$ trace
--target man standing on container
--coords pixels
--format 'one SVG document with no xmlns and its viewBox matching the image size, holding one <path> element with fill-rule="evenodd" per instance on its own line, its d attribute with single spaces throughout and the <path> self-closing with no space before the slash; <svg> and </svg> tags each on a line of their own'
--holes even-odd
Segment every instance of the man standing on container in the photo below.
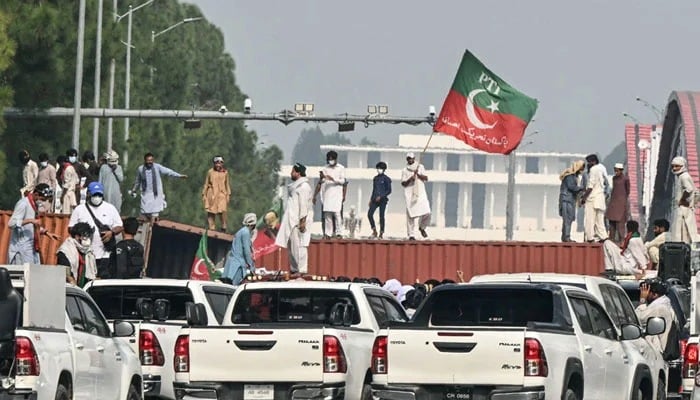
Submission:
<svg viewBox="0 0 700 400">
<path fill-rule="evenodd" d="M 335 237 L 340 239 L 343 226 L 342 215 L 342 210 L 344 198 L 343 192 L 345 181 L 345 167 L 337 162 L 338 154 L 334 151 L 329 151 L 326 155 L 327 165 L 320 173 L 321 191 L 321 195 L 324 223 L 324 236 L 330 238 Z"/>
<path fill-rule="evenodd" d="M 407 165 L 402 172 L 401 184 L 404 188 L 404 192 L 406 204 L 407 224 L 407 229 L 409 240 L 415 240 L 416 232 L 417 228 L 424 239 L 428 236 L 425 229 L 430 221 L 431 213 L 430 205 L 425 187 L 428 178 L 425 174 L 425 169 L 423 165 L 415 162 L 415 156 L 413 152 L 409 152 L 406 157 Z"/>
<path fill-rule="evenodd" d="M 154 162 L 154 156 L 151 152 L 144 155 L 144 164 L 138 167 L 137 175 L 132 189 L 132 193 L 140 189 L 141 197 L 141 214 L 153 223 L 158 221 L 159 215 L 166 207 L 165 198 L 162 181 L 162 175 L 166 176 L 186 179 L 188 175 L 183 175 L 160 164 Z"/>
<path fill-rule="evenodd" d="M 625 223 L 628 218 L 628 205 L 630 190 L 630 183 L 629 179 L 624 172 L 624 165 L 621 163 L 616 163 L 614 167 L 614 172 L 612 188 L 609 202 L 607 207 L 606 216 L 609 222 L 609 237 L 618 244 L 625 238 Z"/>
<path fill-rule="evenodd" d="M 291 175 L 292 182 L 287 186 L 288 195 L 280 228 L 275 241 L 276 246 L 288 249 L 291 274 L 308 273 L 308 248 L 310 241 L 310 232 L 307 228 L 307 220 L 311 218 L 312 208 L 312 190 L 306 175 L 306 167 L 299 163 L 295 163 L 292 168 Z"/>
<path fill-rule="evenodd" d="M 576 200 L 578 195 L 583 189 L 579 182 L 579 177 L 585 167 L 585 163 L 581 159 L 573 162 L 572 166 L 563 171 L 560 175 L 559 214 L 562 218 L 562 233 L 561 238 L 562 242 L 574 242 L 571 238 L 571 224 L 575 221 L 576 213 Z"/>
<path fill-rule="evenodd" d="M 590 154 L 586 158 L 589 174 L 586 189 L 581 201 L 585 208 L 584 219 L 584 234 L 586 242 L 592 242 L 597 241 L 603 243 L 608 237 L 605 222 L 606 199 L 605 192 L 605 183 L 607 180 L 607 172 L 605 168 L 599 161 L 598 157 L 594 154 Z"/>
<path fill-rule="evenodd" d="M 684 242 L 690 244 L 696 240 L 697 232 L 697 228 L 694 211 L 696 189 L 692 178 L 687 169 L 687 165 L 686 160 L 679 156 L 674 158 L 671 163 L 672 172 L 676 176 L 674 205 L 674 217 L 671 226 L 671 241 L 676 242 Z"/>
<path fill-rule="evenodd" d="M 373 188 L 369 203 L 369 207 L 367 216 L 372 230 L 372 238 L 378 237 L 382 240 L 385 229 L 385 212 L 388 201 L 388 197 L 391 193 L 391 180 L 385 173 L 387 166 L 386 162 L 381 161 L 376 164 L 377 174 L 373 180 Z M 378 235 L 374 219 L 374 214 L 377 208 L 379 208 L 379 220 L 380 230 Z"/>
</svg>

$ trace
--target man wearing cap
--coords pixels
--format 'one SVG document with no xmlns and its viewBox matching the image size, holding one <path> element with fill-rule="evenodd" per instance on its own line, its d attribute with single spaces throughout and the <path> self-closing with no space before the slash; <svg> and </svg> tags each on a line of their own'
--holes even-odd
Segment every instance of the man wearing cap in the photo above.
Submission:
<svg viewBox="0 0 700 400">
<path fill-rule="evenodd" d="M 423 165 L 415 162 L 415 156 L 413 152 L 409 152 L 406 157 L 407 165 L 402 172 L 401 183 L 404 188 L 404 192 L 406 205 L 407 223 L 407 231 L 409 240 L 415 240 L 416 234 L 416 228 L 421 234 L 425 239 L 428 235 L 425 229 L 430 222 L 431 212 L 430 206 L 424 182 L 429 179 L 425 174 L 425 169 Z"/>
<path fill-rule="evenodd" d="M 123 231 L 123 223 L 117 209 L 111 204 L 104 200 L 104 186 L 99 182 L 91 182 L 87 188 L 87 198 L 86 202 L 79 205 L 73 210 L 69 222 L 69 229 L 80 222 L 88 223 L 94 229 L 91 246 L 96 260 L 98 278 L 109 278 L 114 276 L 110 262 L 110 249 L 106 248 L 104 244 L 110 244 L 115 242 L 111 240 Z"/>
<path fill-rule="evenodd" d="M 46 235 L 52 239 L 59 239 L 56 235 L 50 233 L 41 225 L 41 220 L 37 218 L 39 208 L 45 203 L 51 201 L 53 194 L 50 188 L 47 184 L 42 183 L 35 186 L 32 191 L 18 201 L 8 222 L 8 226 L 11 230 L 7 263 L 9 264 L 40 263 L 39 248 L 39 239 L 40 235 Z"/>
<path fill-rule="evenodd" d="M 224 160 L 222 156 L 215 156 L 213 159 L 213 166 L 207 173 L 202 191 L 202 199 L 207 216 L 208 226 L 210 230 L 216 230 L 215 216 L 219 215 L 221 222 L 221 231 L 226 233 L 227 227 L 227 210 L 231 192 L 228 172 L 224 165 Z"/>
<path fill-rule="evenodd" d="M 150 220 L 151 223 L 157 222 L 159 215 L 166 207 L 165 198 L 162 181 L 162 176 L 165 176 L 186 179 L 187 175 L 181 174 L 160 164 L 154 162 L 154 156 L 151 152 L 144 155 L 144 164 L 138 167 L 137 174 L 131 193 L 136 193 L 139 189 L 141 195 L 140 210 L 142 215 Z"/>
<path fill-rule="evenodd" d="M 669 344 L 668 340 L 671 329 L 678 329 L 678 319 L 675 313 L 670 300 L 666 294 L 668 289 L 665 283 L 659 278 L 644 280 L 640 285 L 640 294 L 639 305 L 635 311 L 641 323 L 645 325 L 648 319 L 652 317 L 660 317 L 664 319 L 666 328 L 663 333 L 659 335 L 653 335 L 647 336 L 649 342 L 659 353 L 663 354 Z"/>
<path fill-rule="evenodd" d="M 255 232 L 257 221 L 256 213 L 246 213 L 242 222 L 242 226 L 235 234 L 231 249 L 225 264 L 224 271 L 222 278 L 229 278 L 232 284 L 237 285 L 241 283 L 248 273 L 254 273 L 255 269 L 253 257 L 253 232 Z"/>
<path fill-rule="evenodd" d="M 308 256 L 307 252 L 310 241 L 310 232 L 307 226 L 307 220 L 311 218 L 312 208 L 312 190 L 306 175 L 306 168 L 302 163 L 297 163 L 292 166 L 291 177 L 292 182 L 287 187 L 288 195 L 279 231 L 276 237 L 275 244 L 280 247 L 288 249 L 290 271 L 294 274 L 308 272 Z"/>
<path fill-rule="evenodd" d="M 113 205 L 119 212 L 121 211 L 122 199 L 121 184 L 124 180 L 123 168 L 118 164 L 119 160 L 119 156 L 117 152 L 113 150 L 109 150 L 108 152 L 104 153 L 104 157 L 107 162 L 101 166 L 99 170 L 99 182 L 104 186 L 104 200 Z"/>
<path fill-rule="evenodd" d="M 628 205 L 630 190 L 630 182 L 628 177 L 624 172 L 624 166 L 621 162 L 614 165 L 614 172 L 612 189 L 606 212 L 606 217 L 609 222 L 609 238 L 615 242 L 620 243 L 626 235 L 625 228 L 625 223 L 628 219 Z"/>
<path fill-rule="evenodd" d="M 599 161 L 598 157 L 594 154 L 590 154 L 586 158 L 588 169 L 588 178 L 585 192 L 581 200 L 581 204 L 584 205 L 584 237 L 587 242 L 604 242 L 608 236 L 605 224 L 606 198 L 605 193 L 605 182 L 607 182 L 607 172 L 605 168 Z"/>
<path fill-rule="evenodd" d="M 671 163 L 672 173 L 676 175 L 673 219 L 671 225 L 671 241 L 676 242 L 684 242 L 690 244 L 696 240 L 697 232 L 697 227 L 694 213 L 696 189 L 692 178 L 687 169 L 687 165 L 686 160 L 679 156 L 674 158 Z"/>
<path fill-rule="evenodd" d="M 343 226 L 342 212 L 344 197 L 344 186 L 346 182 L 345 175 L 345 167 L 337 162 L 338 154 L 334 151 L 330 151 L 326 153 L 327 166 L 320 171 L 320 191 L 322 206 L 322 211 L 324 222 L 324 237 L 328 238 L 333 237 L 340 238 Z M 316 200 L 314 194 L 312 203 Z"/>
</svg>

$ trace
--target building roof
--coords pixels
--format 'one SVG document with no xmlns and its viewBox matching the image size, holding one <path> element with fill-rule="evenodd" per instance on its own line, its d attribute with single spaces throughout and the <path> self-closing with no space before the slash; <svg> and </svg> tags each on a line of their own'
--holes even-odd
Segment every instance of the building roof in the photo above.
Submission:
<svg viewBox="0 0 700 400">
<path fill-rule="evenodd" d="M 407 152 L 422 153 L 423 147 L 380 146 L 382 145 L 371 146 L 351 145 L 320 145 L 321 150 L 333 150 L 339 152 L 360 151 L 371 152 L 369 151 L 390 152 Z M 583 159 L 588 154 L 578 153 L 540 152 L 530 152 L 518 151 L 516 155 L 524 157 L 550 157 L 573 158 L 578 158 Z M 471 149 L 440 148 L 442 147 L 429 146 L 426 152 L 430 153 L 469 154 L 490 154 L 479 150 Z"/>
</svg>

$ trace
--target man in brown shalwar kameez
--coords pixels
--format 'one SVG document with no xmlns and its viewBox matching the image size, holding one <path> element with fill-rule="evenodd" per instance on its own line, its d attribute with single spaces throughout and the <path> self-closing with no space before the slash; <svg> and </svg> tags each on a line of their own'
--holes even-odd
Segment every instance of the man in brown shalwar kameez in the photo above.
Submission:
<svg viewBox="0 0 700 400">
<path fill-rule="evenodd" d="M 614 172 L 612 188 L 609 202 L 607 208 L 606 217 L 609 223 L 609 238 L 618 244 L 624 239 L 626 234 L 625 229 L 625 224 L 629 216 L 628 211 L 629 211 L 628 202 L 630 190 L 630 182 L 628 177 L 624 172 L 624 166 L 621 162 L 614 165 Z"/>
<path fill-rule="evenodd" d="M 227 209 L 231 194 L 231 190 L 228 172 L 224 166 L 224 161 L 222 156 L 215 156 L 213 159 L 213 167 L 208 171 L 202 192 L 202 198 L 207 216 L 208 226 L 210 230 L 216 230 L 215 216 L 219 214 L 221 221 L 221 231 L 226 233 L 227 227 Z"/>
</svg>

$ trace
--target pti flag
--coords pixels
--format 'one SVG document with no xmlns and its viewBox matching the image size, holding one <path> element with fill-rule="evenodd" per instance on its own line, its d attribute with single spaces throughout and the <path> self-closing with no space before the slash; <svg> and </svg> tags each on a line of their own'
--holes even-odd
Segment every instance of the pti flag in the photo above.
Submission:
<svg viewBox="0 0 700 400">
<path fill-rule="evenodd" d="M 199 244 L 191 269 L 190 279 L 195 280 L 213 280 L 217 278 L 219 274 L 215 270 L 214 263 L 209 258 L 207 254 L 207 232 L 206 229 L 201 237 Z"/>
<path fill-rule="evenodd" d="M 262 257 L 275 251 L 278 247 L 275 243 L 276 235 L 279 230 L 283 209 L 282 198 L 276 198 L 273 203 L 273 205 L 258 221 L 256 228 L 257 232 L 253 241 L 253 259 L 258 261 L 260 257 Z"/>
<path fill-rule="evenodd" d="M 537 101 L 516 90 L 481 63 L 468 49 L 464 55 L 453 83 L 434 126 L 434 131 L 450 135 L 477 149 L 491 153 L 508 154 L 516 149 L 522 139 L 525 129 L 537 110 Z"/>
</svg>

